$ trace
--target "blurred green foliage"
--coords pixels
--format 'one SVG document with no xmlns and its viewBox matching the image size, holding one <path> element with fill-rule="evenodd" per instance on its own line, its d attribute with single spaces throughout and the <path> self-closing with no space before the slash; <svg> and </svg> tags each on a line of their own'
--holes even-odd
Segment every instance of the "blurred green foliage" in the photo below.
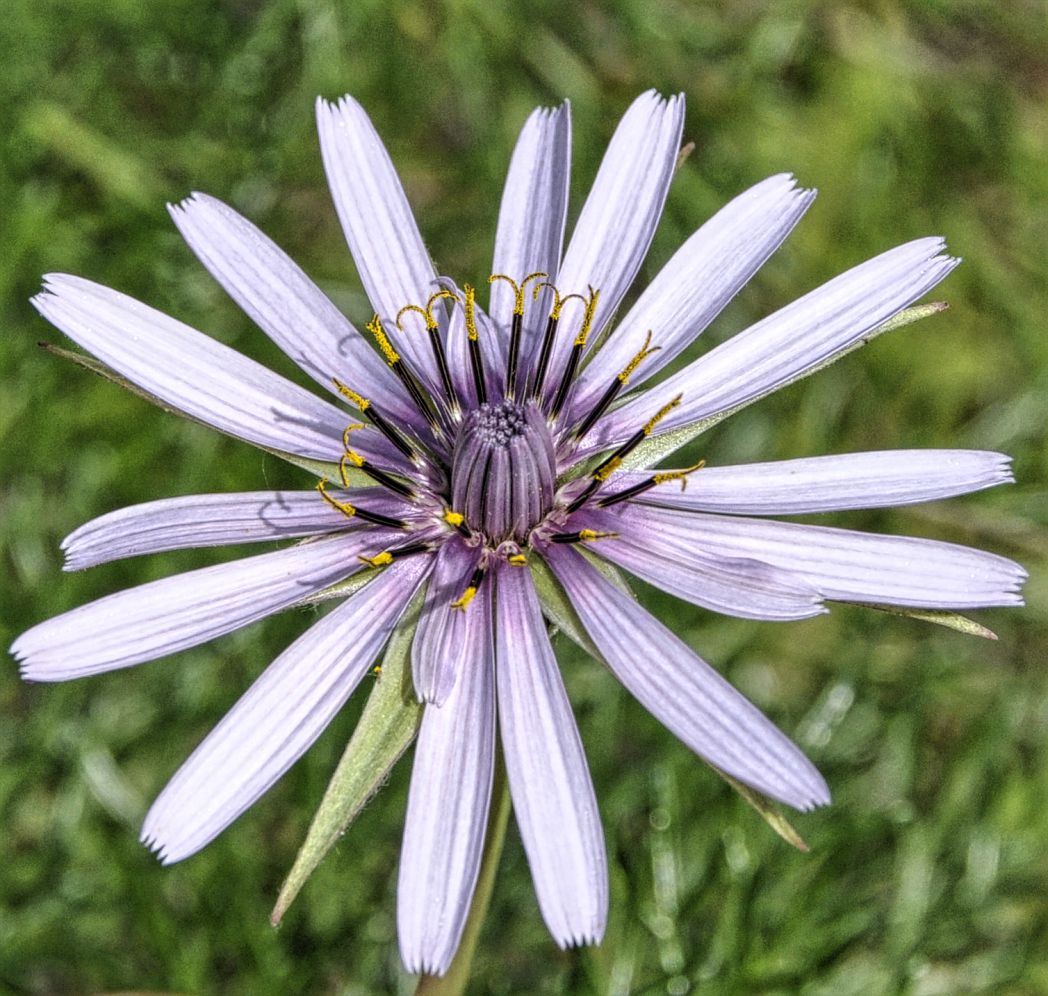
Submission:
<svg viewBox="0 0 1048 996">
<path fill-rule="evenodd" d="M 836 804 L 796 822 L 812 853 L 795 853 L 599 669 L 564 646 L 564 666 L 600 797 L 612 871 L 612 919 L 602 948 L 560 953 L 541 924 L 516 830 L 512 830 L 474 972 L 476 993 L 1044 993 L 1048 988 L 1048 658 L 1044 420 L 1048 386 L 1048 8 L 1037 0 L 787 0 L 765 3 L 417 1 L 8 0 L 0 40 L 0 308 L 2 643 L 30 625 L 106 592 L 228 556 L 211 551 L 123 562 L 76 575 L 60 574 L 59 540 L 83 520 L 130 503 L 190 492 L 309 485 L 298 471 L 168 415 L 36 349 L 36 340 L 62 341 L 27 305 L 45 271 L 75 272 L 137 296 L 293 376 L 286 363 L 194 261 L 162 207 L 200 188 L 231 202 L 281 243 L 356 321 L 368 316 L 324 183 L 312 117 L 313 98 L 351 92 L 365 104 L 391 149 L 440 270 L 477 281 L 487 275 L 500 187 L 516 131 L 533 105 L 573 100 L 575 213 L 619 115 L 640 90 L 685 91 L 694 155 L 679 175 L 643 276 L 650 276 L 688 234 L 734 192 L 784 168 L 823 193 L 797 232 L 705 337 L 715 342 L 857 261 L 915 236 L 942 233 L 966 262 L 941 289 L 952 310 L 890 337 L 727 422 L 695 445 L 713 463 L 898 446 L 987 446 L 1015 454 L 1018 486 L 933 507 L 839 517 L 844 524 L 972 542 L 1018 558 L 1031 569 L 1027 609 L 978 614 L 1001 638 L 997 644 L 849 607 L 818 620 L 779 626 L 722 619 L 664 598 L 651 600 L 661 614 L 801 742 L 830 780 Z M 265 664 L 309 622 L 296 612 L 167 661 L 64 686 L 25 686 L 10 663 L 0 678 L 0 991 L 31 994 L 140 990 L 192 993 L 408 993 L 394 942 L 395 874 L 408 774 L 403 762 L 275 931 L 267 914 L 361 705 L 361 694 L 283 783 L 198 857 L 164 869 L 135 840 L 148 800 Z"/>
</svg>

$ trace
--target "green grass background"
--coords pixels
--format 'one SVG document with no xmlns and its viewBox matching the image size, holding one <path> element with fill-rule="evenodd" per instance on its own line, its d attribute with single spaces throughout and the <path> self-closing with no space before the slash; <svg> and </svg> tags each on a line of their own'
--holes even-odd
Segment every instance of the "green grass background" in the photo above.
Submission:
<svg viewBox="0 0 1048 996">
<path fill-rule="evenodd" d="M 476 993 L 1048 993 L 1048 711 L 1044 427 L 1048 380 L 1048 7 L 1032 0 L 882 0 L 878 2 L 420 2 L 8 1 L 0 34 L 0 433 L 1 643 L 30 625 L 106 592 L 223 558 L 224 552 L 173 554 L 63 575 L 58 541 L 82 521 L 127 504 L 176 494 L 312 484 L 279 461 L 159 411 L 35 347 L 64 340 L 27 305 L 45 271 L 72 271 L 125 291 L 290 374 L 289 366 L 194 261 L 163 208 L 198 188 L 229 201 L 280 242 L 357 322 L 369 317 L 324 184 L 313 124 L 313 97 L 354 93 L 387 140 L 440 271 L 479 282 L 487 275 L 500 189 L 515 133 L 533 106 L 573 100 L 575 214 L 621 112 L 646 87 L 687 93 L 686 137 L 697 149 L 675 182 L 642 281 L 724 200 L 770 173 L 789 169 L 821 196 L 792 238 L 704 338 L 714 343 L 850 265 L 912 237 L 941 233 L 965 262 L 940 290 L 951 311 L 888 337 L 746 412 L 697 441 L 696 454 L 721 463 L 899 446 L 991 447 L 1014 454 L 1018 485 L 909 511 L 843 515 L 837 523 L 965 541 L 1018 558 L 1031 570 L 1026 609 L 978 613 L 1001 637 L 997 644 L 849 607 L 811 622 L 777 625 L 727 620 L 661 597 L 652 606 L 804 746 L 831 782 L 834 806 L 795 821 L 812 852 L 794 852 L 599 669 L 564 645 L 562 659 L 600 797 L 611 867 L 612 917 L 601 948 L 560 953 L 542 926 L 516 830 L 512 828 L 473 974 Z M 310 621 L 299 611 L 166 661 L 62 686 L 23 685 L 10 660 L 0 677 L 0 992 L 409 993 L 395 946 L 395 877 L 409 769 L 405 760 L 275 930 L 267 914 L 361 706 L 359 694 L 305 759 L 266 798 L 199 856 L 165 870 L 135 840 L 145 808 L 177 766 L 267 663 Z"/>
</svg>

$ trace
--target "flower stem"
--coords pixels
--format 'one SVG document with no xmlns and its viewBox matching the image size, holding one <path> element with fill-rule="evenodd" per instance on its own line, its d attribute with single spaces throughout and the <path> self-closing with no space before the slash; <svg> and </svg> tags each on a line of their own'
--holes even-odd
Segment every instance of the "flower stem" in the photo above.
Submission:
<svg viewBox="0 0 1048 996">
<path fill-rule="evenodd" d="M 414 996 L 461 996 L 467 985 L 479 934 L 487 912 L 504 843 L 511 803 L 505 768 L 500 748 L 497 753 L 492 792 L 492 799 L 481 866 L 472 902 L 458 951 L 444 976 L 422 975 L 417 986 Z"/>
</svg>

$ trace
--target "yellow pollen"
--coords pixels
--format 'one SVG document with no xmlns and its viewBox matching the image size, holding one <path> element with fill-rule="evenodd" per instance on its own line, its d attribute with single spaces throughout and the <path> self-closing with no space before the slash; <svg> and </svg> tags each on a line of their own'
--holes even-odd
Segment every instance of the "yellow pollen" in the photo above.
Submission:
<svg viewBox="0 0 1048 996">
<path fill-rule="evenodd" d="M 654 430 L 657 424 L 672 410 L 681 404 L 683 395 L 679 394 L 668 403 L 661 409 L 647 422 L 643 428 L 643 432 L 644 436 L 649 436 Z"/>
<path fill-rule="evenodd" d="M 356 514 L 356 508 L 349 503 L 341 502 L 329 495 L 326 489 L 326 481 L 320 480 L 316 486 L 316 488 L 326 502 L 341 512 L 348 517 L 353 518 Z"/>
<path fill-rule="evenodd" d="M 563 307 L 568 301 L 574 298 L 586 304 L 586 300 L 581 294 L 573 293 L 562 297 L 555 285 L 548 281 L 543 281 L 535 286 L 532 294 L 533 300 L 537 299 L 539 294 L 544 287 L 548 287 L 553 291 L 554 297 L 554 302 L 550 314 L 550 318 L 555 321 L 559 321 Z"/>
<path fill-rule="evenodd" d="M 660 346 L 651 347 L 652 332 L 649 330 L 644 344 L 640 351 L 636 354 L 622 371 L 618 375 L 618 379 L 623 386 L 627 385 L 630 377 L 635 371 L 643 360 L 653 353 L 660 350 Z"/>
<path fill-rule="evenodd" d="M 358 468 L 362 467 L 366 461 L 361 455 L 351 449 L 347 448 L 343 458 L 343 462 L 349 462 Z"/>
<path fill-rule="evenodd" d="M 343 435 L 343 443 L 344 449 L 348 451 L 350 449 L 349 442 L 349 436 L 351 432 L 365 429 L 367 426 L 363 423 L 351 423 L 345 428 Z"/>
<path fill-rule="evenodd" d="M 590 333 L 600 292 L 590 287 L 590 296 L 586 303 L 585 311 L 582 325 L 574 342 L 575 346 L 584 346 Z"/>
<path fill-rule="evenodd" d="M 371 672 L 375 677 L 380 677 L 382 670 L 382 664 L 377 664 L 372 667 Z"/>
<path fill-rule="evenodd" d="M 474 341 L 478 340 L 478 335 L 475 317 L 475 289 L 469 284 L 463 284 L 463 290 L 465 298 L 464 309 L 465 321 L 468 338 Z"/>
<path fill-rule="evenodd" d="M 439 328 L 439 322 L 433 312 L 433 305 L 440 299 L 448 298 L 458 301 L 457 297 L 452 291 L 444 289 L 437 292 L 430 296 L 425 307 L 412 304 L 401 308 L 396 317 L 395 323 L 398 329 L 402 330 L 401 317 L 407 312 L 416 312 L 422 316 L 426 324 L 427 329 L 431 331 Z"/>
<path fill-rule="evenodd" d="M 450 509 L 446 509 L 443 515 L 443 520 L 455 528 L 463 524 L 465 520 L 463 515 Z"/>
<path fill-rule="evenodd" d="M 373 557 L 368 557 L 361 555 L 357 558 L 363 563 L 371 567 L 376 568 L 387 565 L 393 561 L 393 555 L 388 551 L 384 551 Z"/>
<path fill-rule="evenodd" d="M 618 534 L 613 532 L 600 532 L 588 529 L 584 529 L 579 531 L 579 540 L 582 542 L 591 542 L 603 539 L 608 539 L 617 538 Z"/>
<path fill-rule="evenodd" d="M 366 327 L 374 336 L 379 347 L 389 365 L 391 366 L 399 361 L 400 357 L 394 349 L 382 326 L 379 316 L 376 313 Z"/>
<path fill-rule="evenodd" d="M 688 475 L 704 467 L 706 461 L 703 459 L 690 467 L 680 470 L 655 473 L 653 477 L 656 486 L 676 480 L 681 480 L 681 492 L 685 491 L 687 486 L 687 479 Z"/>
<path fill-rule="evenodd" d="M 366 410 L 371 405 L 368 399 L 357 393 L 335 378 L 333 382 L 340 393 L 348 399 L 362 412 Z"/>
<path fill-rule="evenodd" d="M 465 590 L 460 598 L 450 604 L 452 608 L 465 610 L 475 597 L 477 590 L 476 586 L 469 585 Z"/>
<path fill-rule="evenodd" d="M 488 278 L 489 284 L 501 280 L 506 281 L 513 288 L 515 296 L 514 314 L 522 316 L 524 312 L 525 294 L 527 284 L 533 280 L 548 277 L 546 272 L 535 272 L 526 276 L 519 285 L 510 277 L 504 274 L 493 274 Z M 533 298 L 536 298 L 543 285 L 539 284 L 533 291 Z"/>
<path fill-rule="evenodd" d="M 614 457 L 608 461 L 607 465 L 598 471 L 593 475 L 594 479 L 603 483 L 618 469 L 622 462 L 622 457 Z"/>
<path fill-rule="evenodd" d="M 527 566 L 527 557 L 522 553 L 518 553 L 507 558 L 507 560 L 510 565 L 520 567 Z"/>
</svg>

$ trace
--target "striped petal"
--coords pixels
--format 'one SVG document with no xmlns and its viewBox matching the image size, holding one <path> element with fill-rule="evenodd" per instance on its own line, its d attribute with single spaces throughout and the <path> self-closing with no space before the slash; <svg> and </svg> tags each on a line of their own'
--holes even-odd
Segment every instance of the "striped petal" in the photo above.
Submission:
<svg viewBox="0 0 1048 996">
<path fill-rule="evenodd" d="M 646 255 L 658 223 L 675 168 L 684 116 L 684 95 L 664 99 L 652 90 L 635 99 L 617 127 L 577 222 L 556 279 L 562 294 L 577 293 L 585 295 L 591 286 L 601 294 L 592 324 L 591 344 L 616 311 Z M 580 327 L 584 309 L 581 303 L 574 299 L 564 306 L 547 383 L 558 384 L 573 340 Z"/>
<path fill-rule="evenodd" d="M 62 543 L 66 570 L 78 570 L 123 558 L 173 550 L 230 545 L 304 537 L 364 526 L 362 520 L 350 519 L 323 500 L 315 489 L 303 492 L 288 491 L 199 495 L 159 500 L 124 508 L 91 520 L 70 534 Z M 354 489 L 353 501 L 363 507 L 392 517 L 402 513 L 405 505 L 380 488 Z"/>
<path fill-rule="evenodd" d="M 997 555 L 954 544 L 919 538 L 880 535 L 842 529 L 644 506 L 633 509 L 652 528 L 673 529 L 691 545 L 717 556 L 752 558 L 807 579 L 826 599 L 889 604 L 937 609 L 959 609 L 1023 604 L 1019 592 L 1027 573 L 1018 564 Z"/>
<path fill-rule="evenodd" d="M 424 306 L 436 289 L 436 274 L 388 152 L 360 104 L 347 94 L 335 104 L 318 98 L 316 111 L 322 157 L 334 203 L 363 286 L 375 311 L 391 326 L 401 308 L 411 304 Z M 436 367 L 420 315 L 405 315 L 405 334 L 397 337 L 396 346 L 431 386 L 438 385 Z"/>
<path fill-rule="evenodd" d="M 705 468 L 688 476 L 686 489 L 682 489 L 679 481 L 669 481 L 644 493 L 637 501 L 666 507 L 741 515 L 789 515 L 902 506 L 948 498 L 1012 482 L 1011 457 L 988 451 L 952 450 L 897 450 L 835 455 L 745 465 Z M 649 479 L 651 474 L 616 474 L 609 494 Z"/>
<path fill-rule="evenodd" d="M 33 304 L 44 317 L 122 376 L 186 415 L 240 439 L 265 447 L 310 458 L 337 462 L 342 452 L 342 434 L 348 420 L 344 412 L 246 357 L 174 319 L 127 296 L 84 279 L 61 273 L 46 276 L 45 291 L 33 298 Z M 367 457 L 388 462 L 395 451 L 373 430 L 363 430 L 354 436 L 354 446 Z"/>
<path fill-rule="evenodd" d="M 940 254 L 945 244 L 938 238 L 923 238 L 898 247 L 851 269 L 727 341 L 659 384 L 652 394 L 636 398 L 602 420 L 586 439 L 585 453 L 623 441 L 650 417 L 650 411 L 681 393 L 683 402 L 658 424 L 660 433 L 743 405 L 781 387 L 861 343 L 863 337 L 936 286 L 960 261 Z"/>
<path fill-rule="evenodd" d="M 570 105 L 566 102 L 555 110 L 539 108 L 532 113 L 523 127 L 514 150 L 501 201 L 492 270 L 493 274 L 504 274 L 519 282 L 534 272 L 547 273 L 549 281 L 556 281 L 559 268 L 568 202 L 571 150 Z M 520 373 L 523 378 L 530 371 L 531 361 L 537 355 L 550 295 L 545 290 L 535 302 L 527 295 L 520 351 Z M 489 312 L 507 327 L 515 305 L 514 291 L 507 282 L 499 280 L 492 283 Z"/>
<path fill-rule="evenodd" d="M 474 631 L 489 624 L 483 612 L 452 608 L 452 604 L 462 596 L 480 557 L 480 550 L 465 546 L 456 536 L 445 542 L 438 551 L 424 606 L 412 645 L 412 663 L 414 684 L 419 700 L 442 705 L 454 686 L 463 665 L 462 647 L 480 644 L 484 635 Z"/>
<path fill-rule="evenodd" d="M 631 379 L 638 385 L 665 366 L 698 337 L 792 231 L 814 199 L 815 192 L 797 188 L 793 176 L 784 173 L 765 180 L 732 200 L 692 235 L 660 271 L 584 371 L 575 390 L 570 422 L 583 415 L 644 345 L 649 330 L 659 351 L 645 358 Z"/>
<path fill-rule="evenodd" d="M 495 707 L 490 588 L 486 585 L 466 611 L 482 615 L 484 625 L 473 628 L 474 641 L 461 647 L 459 658 L 461 670 L 454 687 L 442 707 L 430 704 L 425 707 L 414 759 L 399 872 L 397 914 L 400 951 L 408 972 L 444 975 L 458 947 L 478 876 L 490 800 L 494 759 Z"/>
<path fill-rule="evenodd" d="M 715 555 L 695 541 L 681 523 L 665 523 L 647 516 L 644 510 L 625 503 L 620 507 L 582 513 L 572 519 L 572 526 L 615 534 L 615 538 L 597 543 L 593 548 L 595 553 L 661 589 L 695 604 L 719 613 L 744 618 L 771 620 L 787 620 L 809 618 L 826 611 L 814 585 L 800 574 L 775 567 L 753 557 Z"/>
<path fill-rule="evenodd" d="M 381 399 L 384 410 L 415 425 L 419 420 L 418 413 L 399 380 L 391 372 L 386 363 L 306 274 L 268 237 L 229 206 L 205 194 L 197 193 L 180 204 L 168 207 L 174 221 L 193 252 L 243 310 L 302 369 L 326 389 L 337 394 L 334 377 L 352 386 L 366 384 L 368 393 Z"/>
<path fill-rule="evenodd" d="M 581 554 L 567 547 L 550 547 L 544 554 L 607 665 L 637 700 L 684 743 L 713 766 L 769 796 L 803 811 L 829 802 L 829 791 L 822 777 L 798 748 L 743 696 L 671 632 L 630 597 L 604 578 Z"/>
<path fill-rule="evenodd" d="M 608 904 L 608 880 L 603 833 L 596 798 L 578 731 L 528 571 L 502 563 L 497 574 L 496 670 L 499 724 L 512 800 L 544 920 L 559 946 L 600 943 L 605 929 Z"/>
<path fill-rule="evenodd" d="M 140 837 L 166 865 L 183 859 L 200 850 L 260 798 L 317 739 L 373 664 L 429 566 L 429 558 L 413 557 L 392 565 L 313 626 L 270 665 L 176 773 L 149 810 Z"/>
<path fill-rule="evenodd" d="M 212 640 L 297 603 L 304 598 L 354 574 L 362 567 L 358 555 L 377 552 L 393 531 L 370 529 L 323 538 L 287 549 L 188 572 L 112 594 L 41 623 L 19 636 L 10 649 L 20 662 L 23 678 L 35 681 L 59 681 L 108 671 L 155 659 Z"/>
</svg>

